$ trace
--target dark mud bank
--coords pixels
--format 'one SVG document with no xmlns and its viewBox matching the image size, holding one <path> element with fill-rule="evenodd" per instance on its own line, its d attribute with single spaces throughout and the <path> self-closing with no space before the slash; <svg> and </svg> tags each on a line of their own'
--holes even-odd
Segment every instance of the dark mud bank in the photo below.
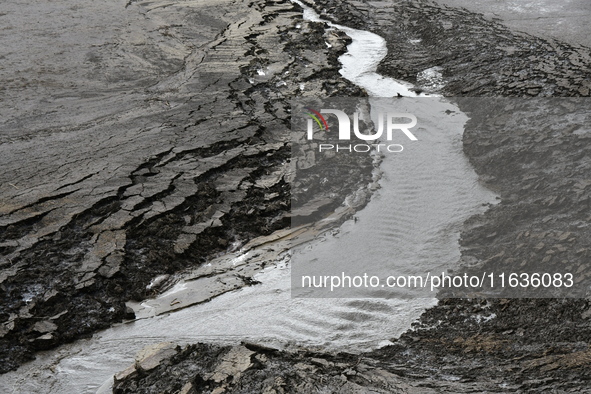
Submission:
<svg viewBox="0 0 591 394">
<path fill-rule="evenodd" d="M 485 213 L 466 222 L 461 241 L 463 264 L 499 271 L 525 267 L 544 261 L 549 267 L 574 269 L 583 279 L 590 274 L 591 233 L 582 221 L 588 221 L 591 195 L 589 132 L 575 133 L 576 128 L 566 128 L 560 132 L 534 124 L 512 131 L 503 121 L 483 122 L 480 107 L 460 96 L 519 97 L 588 97 L 591 84 L 591 57 L 588 49 L 514 33 L 500 24 L 464 10 L 441 7 L 426 1 L 387 3 L 319 1 L 314 2 L 322 16 L 344 25 L 370 30 L 387 38 L 390 56 L 380 65 L 380 72 L 421 84 L 418 73 L 435 66 L 440 67 L 446 84 L 440 89 L 445 95 L 458 97 L 459 107 L 471 116 L 464 135 L 464 150 L 483 181 L 501 196 L 501 202 Z M 308 392 L 312 391 L 347 392 L 587 392 L 589 385 L 588 369 L 591 362 L 591 303 L 586 299 L 468 299 L 446 298 L 444 293 L 439 304 L 426 312 L 416 326 L 389 347 L 360 355 L 334 355 L 282 352 L 245 345 L 233 348 L 220 348 L 203 345 L 170 351 L 175 355 L 162 357 L 157 367 L 133 369 L 118 377 L 115 392 L 134 392 L 150 386 L 166 392 Z M 236 368 L 230 372 L 226 367 L 231 364 Z M 242 361 L 228 361 L 237 357 Z"/>
<path fill-rule="evenodd" d="M 161 26 L 163 39 L 190 40 L 194 52 L 185 57 L 184 64 L 158 83 L 144 90 L 146 105 L 112 119 L 99 118 L 90 124 L 73 124 L 64 130 L 40 129 L 1 145 L 6 166 L 2 174 L 3 202 L 0 213 L 0 373 L 14 369 L 39 351 L 91 335 L 98 330 L 134 316 L 124 303 L 129 300 L 141 300 L 162 290 L 166 283 L 150 284 L 155 277 L 165 278 L 197 266 L 220 253 L 235 250 L 255 237 L 290 226 L 290 187 L 285 178 L 290 162 L 290 98 L 305 96 L 356 96 L 365 94 L 339 76 L 337 57 L 344 52 L 348 38 L 336 33 L 327 36 L 323 25 L 301 22 L 301 8 L 287 1 L 257 1 L 253 2 L 204 3 L 201 7 L 177 10 L 166 29 Z M 366 166 L 367 170 L 350 179 L 331 179 L 299 200 L 325 201 L 309 208 L 309 220 L 340 205 L 344 197 L 371 180 L 372 161 L 368 156 L 338 165 Z M 166 20 L 166 8 L 139 4 L 141 13 Z M 234 288 L 256 283 L 247 277 L 238 277 Z M 186 19 L 178 25 L 179 12 Z M 152 53 L 139 54 L 149 59 Z"/>
</svg>

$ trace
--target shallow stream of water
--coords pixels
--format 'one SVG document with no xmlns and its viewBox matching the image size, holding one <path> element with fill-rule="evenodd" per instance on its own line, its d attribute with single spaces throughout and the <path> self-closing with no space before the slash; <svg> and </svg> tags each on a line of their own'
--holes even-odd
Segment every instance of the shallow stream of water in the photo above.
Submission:
<svg viewBox="0 0 591 394">
<path fill-rule="evenodd" d="M 365 298 L 384 294 L 362 294 L 360 299 L 295 299 L 290 296 L 291 275 L 288 258 L 283 258 L 256 277 L 262 284 L 227 293 L 208 302 L 177 311 L 117 326 L 98 333 L 91 339 L 79 341 L 38 355 L 37 360 L 1 377 L 0 392 L 55 393 L 89 393 L 108 389 L 113 374 L 133 363 L 134 354 L 147 345 L 167 341 L 183 344 L 204 341 L 231 343 L 248 340 L 284 347 L 307 346 L 325 350 L 341 350 L 360 351 L 383 346 L 409 328 L 425 309 L 435 304 L 435 298 L 425 297 L 405 299 L 387 298 Z M 401 112 L 414 112 L 421 118 L 420 143 L 406 145 L 404 155 L 386 155 L 382 164 L 381 187 L 366 208 L 357 214 L 359 222 L 346 222 L 336 236 L 328 236 L 299 250 L 300 254 L 313 253 L 316 257 L 337 250 L 345 254 L 362 253 L 367 235 L 377 237 L 377 242 L 392 247 L 379 249 L 372 257 L 376 259 L 396 255 L 396 266 L 403 271 L 435 269 L 455 263 L 461 254 L 457 243 L 461 222 L 481 209 L 481 205 L 494 199 L 493 195 L 479 185 L 477 177 L 462 152 L 461 138 L 466 117 L 453 105 L 441 98 L 411 100 L 408 108 L 401 108 Z M 353 39 L 346 54 L 341 57 L 343 76 L 367 90 L 373 97 L 415 96 L 409 85 L 380 75 L 375 72 L 377 65 L 387 52 L 384 39 L 374 34 L 331 24 L 346 33 Z M 312 10 L 305 7 L 304 18 L 313 21 L 321 20 Z M 377 112 L 380 101 L 374 101 L 372 113 Z M 440 120 L 445 116 L 444 126 Z"/>
</svg>

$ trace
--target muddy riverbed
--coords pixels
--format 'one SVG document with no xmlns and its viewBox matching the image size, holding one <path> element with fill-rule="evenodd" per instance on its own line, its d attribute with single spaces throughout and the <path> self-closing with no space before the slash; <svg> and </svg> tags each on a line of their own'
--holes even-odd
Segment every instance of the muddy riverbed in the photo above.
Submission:
<svg viewBox="0 0 591 394">
<path fill-rule="evenodd" d="M 141 317 L 141 309 L 129 310 L 123 301 L 140 301 L 159 292 L 152 281 L 158 276 L 164 289 L 181 272 L 190 272 L 223 253 L 240 251 L 250 240 L 289 227 L 289 185 L 283 180 L 289 155 L 289 97 L 367 94 L 340 76 L 338 59 L 350 39 L 323 24 L 303 22 L 301 9 L 286 1 L 228 2 L 113 4 L 115 38 L 97 30 L 87 53 L 74 53 L 67 59 L 86 59 L 53 65 L 40 60 L 21 77 L 22 84 L 6 85 L 18 104 L 2 118 L 2 216 L 0 289 L 2 293 L 2 371 L 13 369 L 39 351 L 78 339 L 125 318 Z M 199 344 L 182 349 L 173 344 L 159 344 L 137 356 L 135 365 L 117 374 L 116 392 L 309 392 L 315 388 L 333 392 L 445 392 L 584 391 L 588 384 L 584 371 L 589 365 L 589 303 L 584 299 L 444 299 L 423 314 L 414 328 L 396 339 L 397 327 L 384 328 L 384 338 L 392 345 L 372 352 L 328 354 L 321 347 L 278 350 L 258 344 Z M 516 33 L 487 17 L 425 1 L 405 3 L 316 1 L 313 5 L 323 19 L 378 34 L 386 40 L 388 54 L 376 71 L 417 85 L 415 92 L 434 90 L 449 96 L 588 97 L 591 84 L 589 50 L 562 42 Z M 551 128 L 508 133 L 500 121 L 487 128 L 474 102 L 458 100 L 454 103 L 472 119 L 465 126 L 462 149 L 483 183 L 500 195 L 500 204 L 464 222 L 460 243 L 463 250 L 460 261 L 496 268 L 511 267 L 512 261 L 547 261 L 555 267 L 567 259 L 582 276 L 587 273 L 591 237 L 581 218 L 587 218 L 589 155 L 585 129 L 557 134 Z M 373 161 L 368 157 L 357 163 L 368 169 L 347 184 L 337 179 L 320 192 L 333 199 L 313 209 L 326 214 L 340 205 L 345 196 L 372 182 Z M 8 390 L 16 390 L 32 375 L 59 375 L 67 381 L 69 371 L 85 369 L 74 359 L 41 371 L 25 367 L 0 377 Z M 257 283 L 252 277 L 264 264 L 228 277 L 218 293 Z M 16 21 L 49 12 L 42 6 L 3 8 Z M 79 13 L 93 10 L 64 2 L 56 14 L 79 18 Z M 78 28 L 64 18 L 59 43 Z M 23 69 L 22 55 L 14 52 L 7 57 L 15 69 Z M 74 79 L 56 87 L 55 73 Z M 30 49 L 42 58 L 43 46 Z M 172 342 L 195 343 L 195 337 Z M 133 75 L 112 73 L 135 69 Z M 63 44 L 70 52 L 77 47 Z"/>
<path fill-rule="evenodd" d="M 106 23 L 94 8 L 66 2 L 50 4 L 54 11 L 35 5 L 6 9 L 14 20 L 40 17 L 46 12 L 57 14 L 55 40 L 70 52 L 47 60 L 40 43 L 30 48 L 30 67 L 22 71 L 27 84 L 5 85 L 18 109 L 4 119 L 0 159 L 2 163 L 1 252 L 2 329 L 0 342 L 2 371 L 12 370 L 39 351 L 81 338 L 135 315 L 124 303 L 155 295 L 167 283 L 151 284 L 155 278 L 194 268 L 221 253 L 237 251 L 250 240 L 289 226 L 290 187 L 284 179 L 291 153 L 289 146 L 289 97 L 307 95 L 361 95 L 362 91 L 341 78 L 335 65 L 348 40 L 342 35 L 325 36 L 325 29 L 318 25 L 297 26 L 303 12 L 289 2 L 229 3 L 220 8 L 219 1 L 180 4 L 155 3 L 105 4 L 105 12 L 111 13 L 109 34 L 96 32 L 93 25 Z M 354 179 L 335 180 L 315 195 L 346 195 L 371 180 L 374 160 L 367 155 L 354 163 L 368 167 Z M 18 73 L 23 67 L 22 55 L 16 52 L 7 55 L 6 65 Z M 77 42 L 71 20 L 80 20 L 88 25 L 88 35 Z M 237 275 L 221 292 L 251 284 L 250 277 Z M 342 202 L 333 198 L 310 210 L 330 210 Z M 123 95 L 129 98 L 129 106 L 117 103 Z M 58 63 L 62 71 L 56 74 L 49 63 Z M 62 96 L 71 98 L 53 108 Z M 43 37 L 43 28 L 30 34 Z M 64 73 L 63 85 L 54 81 Z M 55 87 L 42 94 L 41 86 Z M 34 110 L 25 110 L 30 100 Z M 50 119 L 36 124 L 35 119 Z"/>
<path fill-rule="evenodd" d="M 313 387 L 335 392 L 373 391 L 378 392 L 586 392 L 588 384 L 590 325 L 589 302 L 585 299 L 450 299 L 441 299 L 438 305 L 424 313 L 419 324 L 396 340 L 392 346 L 360 355 L 342 354 L 337 356 L 307 352 L 282 352 L 246 344 L 241 347 L 209 347 L 205 345 L 171 351 L 175 356 L 165 356 L 160 366 L 150 371 L 139 369 L 120 376 L 119 392 L 132 392 L 146 386 L 152 387 L 206 391 L 222 388 L 228 392 L 307 392 Z M 501 202 L 489 211 L 466 222 L 462 236 L 463 258 L 472 264 L 479 261 L 494 269 L 510 269 L 515 261 L 534 262 L 545 260 L 553 267 L 561 267 L 562 261 L 570 261 L 583 276 L 588 272 L 590 236 L 580 218 L 586 216 L 590 192 L 586 186 L 589 153 L 585 126 L 558 134 L 550 128 L 536 127 L 509 134 L 501 122 L 493 128 L 482 123 L 478 106 L 469 100 L 458 100 L 460 108 L 473 117 L 463 133 L 464 151 L 483 181 L 500 194 Z M 317 1 L 317 6 L 323 17 L 342 24 L 372 31 L 387 39 L 389 55 L 379 68 L 381 72 L 420 84 L 423 71 L 437 67 L 444 83 L 442 92 L 454 96 L 561 97 L 587 97 L 589 93 L 589 50 L 565 43 L 514 33 L 504 25 L 468 11 L 442 7 L 428 2 L 386 4 L 378 3 Z M 232 382 L 214 379 L 228 360 L 237 360 L 246 360 L 224 376 L 241 376 Z M 167 374 L 188 370 L 190 365 L 198 367 L 173 383 L 165 378 Z M 535 160 L 551 151 L 550 160 Z M 201 353 L 206 361 L 198 362 Z"/>
<path fill-rule="evenodd" d="M 107 390 L 113 375 L 133 362 L 133 358 L 142 348 L 162 342 L 172 342 L 184 345 L 200 341 L 225 345 L 235 345 L 243 341 L 285 349 L 311 349 L 334 352 L 346 351 L 359 353 L 391 344 L 390 340 L 405 332 L 424 311 L 436 303 L 435 294 L 399 299 L 391 294 L 385 299 L 366 299 L 373 294 L 358 294 L 356 299 L 331 300 L 323 299 L 290 299 L 290 287 L 295 255 L 308 261 L 310 252 L 322 260 L 322 251 L 340 250 L 351 258 L 353 249 L 362 254 L 367 245 L 364 241 L 373 231 L 384 235 L 381 249 L 375 247 L 370 251 L 375 259 L 387 259 L 394 252 L 390 246 L 395 239 L 398 243 L 398 268 L 409 272 L 418 267 L 422 270 L 453 266 L 460 256 L 458 240 L 461 223 L 494 199 L 494 195 L 482 187 L 462 152 L 461 137 L 467 119 L 458 108 L 444 99 L 423 94 L 419 100 L 407 100 L 405 109 L 422 117 L 421 145 L 411 148 L 404 157 L 384 156 L 375 170 L 372 201 L 336 232 L 322 234 L 321 228 L 295 228 L 276 232 L 269 237 L 256 239 L 238 252 L 220 256 L 193 270 L 160 296 L 141 302 L 127 303 L 133 310 L 137 321 L 100 332 L 93 339 L 78 342 L 38 356 L 37 360 L 6 376 L 7 383 L 26 391 L 75 392 Z M 328 27 L 327 34 L 345 33 L 353 40 L 339 59 L 341 74 L 373 96 L 418 95 L 409 90 L 410 85 L 376 74 L 375 70 L 387 51 L 385 41 L 376 34 L 333 25 Z M 254 287 L 228 292 L 239 286 L 235 279 L 252 276 Z M 308 8 L 304 12 L 304 23 L 323 21 Z M 372 112 L 378 113 L 380 106 L 393 104 L 375 98 L 371 103 Z M 160 276 L 148 286 L 152 288 L 173 279 Z M 350 207 L 334 214 L 333 222 L 356 208 Z M 443 115 L 448 117 L 445 127 L 440 120 Z M 404 212 L 404 220 L 400 223 L 400 212 Z M 397 216 L 384 216 L 389 211 Z"/>
</svg>

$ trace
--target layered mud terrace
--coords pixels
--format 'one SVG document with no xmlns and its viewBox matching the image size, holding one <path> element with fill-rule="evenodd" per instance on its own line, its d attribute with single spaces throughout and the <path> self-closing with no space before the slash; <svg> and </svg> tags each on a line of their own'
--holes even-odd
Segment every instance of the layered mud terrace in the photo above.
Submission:
<svg viewBox="0 0 591 394">
<path fill-rule="evenodd" d="M 157 366 L 132 368 L 117 377 L 116 392 L 135 392 L 149 386 L 170 392 L 309 392 L 314 389 L 335 392 L 551 392 L 585 392 L 589 387 L 588 369 L 591 362 L 591 313 L 589 300 L 582 299 L 463 299 L 443 298 L 437 306 L 427 311 L 415 328 L 384 349 L 359 355 L 293 354 L 246 345 L 233 348 L 212 348 L 205 345 L 174 350 L 158 359 Z M 551 128 L 527 126 L 511 133 L 504 122 L 483 123 L 482 110 L 470 100 L 459 99 L 458 106 L 472 117 L 464 133 L 464 150 L 484 182 L 501 195 L 501 202 L 485 213 L 466 222 L 461 242 L 464 264 L 494 270 L 501 270 L 545 261 L 549 267 L 572 267 L 583 277 L 589 275 L 589 255 L 591 239 L 586 223 L 591 192 L 589 181 L 589 133 L 586 125 L 557 132 Z M 500 24 L 464 10 L 442 7 L 427 1 L 391 3 L 319 1 L 313 3 L 323 17 L 344 25 L 370 30 L 388 39 L 390 58 L 381 65 L 381 72 L 420 84 L 425 71 L 437 66 L 441 79 L 435 88 L 449 96 L 588 97 L 591 81 L 589 49 L 514 33 Z M 177 373 L 180 379 L 166 378 Z"/>
<path fill-rule="evenodd" d="M 5 372 L 32 358 L 33 352 L 92 335 L 96 330 L 135 316 L 124 301 L 143 299 L 165 289 L 176 273 L 196 267 L 219 253 L 237 250 L 252 239 L 289 226 L 290 189 L 285 177 L 290 169 L 290 97 L 356 96 L 365 94 L 338 75 L 337 59 L 347 45 L 347 38 L 336 32 L 327 35 L 323 25 L 301 21 L 302 8 L 287 1 L 219 1 L 188 4 L 130 2 L 124 12 L 145 18 L 144 38 L 127 32 L 106 39 L 103 45 L 90 45 L 90 61 L 76 66 L 85 67 L 88 86 L 101 85 L 102 91 L 85 92 L 83 87 L 69 88 L 66 82 L 51 92 L 69 98 L 69 104 L 54 109 L 58 97 L 42 97 L 36 111 L 14 111 L 2 127 L 1 164 L 2 204 L 0 208 L 0 300 L 0 372 Z M 307 217 L 333 211 L 350 193 L 371 180 L 372 160 L 367 154 L 355 157 L 336 157 L 339 166 L 367 167 L 358 176 L 341 179 L 335 177 L 300 198 L 312 200 Z M 250 277 L 235 275 L 226 291 L 255 283 Z M 26 98 L 30 85 L 16 85 L 6 89 Z M 120 104 L 126 90 L 134 105 Z M 81 122 L 78 114 L 91 115 L 99 107 L 95 117 Z M 56 75 L 40 73 L 50 83 Z M 49 117 L 49 122 L 35 123 L 36 118 Z M 127 69 L 124 76 L 115 70 Z"/>
<path fill-rule="evenodd" d="M 145 289 L 156 276 L 181 270 L 215 252 L 231 249 L 227 239 L 240 243 L 285 225 L 289 191 L 281 175 L 290 152 L 287 146 L 288 96 L 293 95 L 349 95 L 364 94 L 338 77 L 336 57 L 343 49 L 343 38 L 324 36 L 324 27 L 301 22 L 301 10 L 285 2 L 227 2 L 229 11 L 220 12 L 218 2 L 188 15 L 209 29 L 191 37 L 203 41 L 173 66 L 169 78 L 148 90 L 144 107 L 87 123 L 11 134 L 2 149 L 2 269 L 0 279 L 2 295 L 2 370 L 13 369 L 35 351 L 84 336 L 125 317 L 124 299 L 146 297 L 153 289 Z M 591 362 L 588 300 L 444 300 L 424 314 L 418 326 L 384 350 L 358 355 L 337 355 L 281 352 L 247 344 L 234 347 L 161 345 L 140 355 L 136 364 L 116 376 L 116 392 L 309 392 L 316 389 L 334 392 L 470 392 L 585 391 L 589 384 L 586 372 Z M 441 74 L 440 84 L 424 84 L 423 89 L 438 89 L 448 95 L 589 96 L 589 49 L 512 33 L 501 25 L 464 10 L 441 7 L 428 2 L 378 3 L 316 1 L 317 11 L 341 24 L 371 30 L 388 39 L 390 58 L 381 65 L 381 73 L 423 84 L 426 69 Z M 510 134 L 503 126 L 482 128 L 477 109 L 459 100 L 460 109 L 475 116 L 464 133 L 465 152 L 484 181 L 501 195 L 501 202 L 485 214 L 468 221 L 462 238 L 465 262 L 500 269 L 513 265 L 512 258 L 525 263 L 545 260 L 557 266 L 568 260 L 584 275 L 588 273 L 589 233 L 581 221 L 588 221 L 589 189 L 588 132 L 557 133 L 543 128 Z M 178 39 L 191 35 L 177 21 L 165 23 L 162 36 Z M 179 11 L 154 4 L 143 9 L 164 20 Z M 287 61 L 289 69 L 275 68 Z M 31 165 L 20 165 L 25 157 Z"/>
</svg>

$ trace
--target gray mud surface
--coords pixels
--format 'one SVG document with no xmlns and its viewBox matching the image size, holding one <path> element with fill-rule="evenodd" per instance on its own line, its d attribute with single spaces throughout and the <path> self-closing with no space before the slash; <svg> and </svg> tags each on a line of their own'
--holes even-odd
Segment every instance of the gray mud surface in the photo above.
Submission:
<svg viewBox="0 0 591 394">
<path fill-rule="evenodd" d="M 290 187 L 285 177 L 290 167 L 290 97 L 364 94 L 338 75 L 337 58 L 344 50 L 348 39 L 336 33 L 326 36 L 323 25 L 301 22 L 302 8 L 287 1 L 264 1 L 215 1 L 194 3 L 140 2 L 107 4 L 117 16 L 110 19 L 90 4 L 76 5 L 67 1 L 20 7 L 4 5 L 12 19 L 36 17 L 41 23 L 21 40 L 37 45 L 26 60 L 16 52 L 7 55 L 6 70 L 25 76 L 2 85 L 6 96 L 12 96 L 15 109 L 2 118 L 0 153 L 1 172 L 0 239 L 0 372 L 11 371 L 40 351 L 86 336 L 135 315 L 124 301 L 145 299 L 161 290 L 150 281 L 199 266 L 216 254 L 236 250 L 253 238 L 290 226 Z M 368 168 L 349 180 L 331 177 L 331 181 L 301 197 L 299 201 L 314 200 L 307 211 L 309 220 L 340 205 L 345 196 L 371 180 L 372 159 L 362 156 L 353 164 L 344 159 L 335 166 L 364 165 Z M 255 283 L 250 277 L 235 276 L 232 287 L 237 288 Z M 55 41 L 63 57 L 48 55 L 43 49 Z M 43 13 L 58 14 L 52 22 L 61 26 L 41 25 Z M 81 26 L 71 24 L 70 19 L 86 24 L 89 33 L 76 36 Z M 107 33 L 96 26 L 114 25 Z M 52 27 L 55 38 L 43 38 Z"/>
<path fill-rule="evenodd" d="M 565 0 L 561 1 L 543 0 L 507 0 L 503 1 L 493 0 L 435 0 L 438 3 L 457 8 L 465 8 L 473 12 L 480 13 L 490 20 L 497 19 L 514 31 L 523 32 L 550 39 L 558 39 L 576 45 L 590 47 L 589 36 L 591 32 L 591 27 L 588 22 L 591 15 L 591 3 L 585 0 Z"/>
<path fill-rule="evenodd" d="M 588 178 L 590 163 L 589 133 L 586 125 L 555 130 L 533 122 L 515 131 L 502 118 L 486 122 L 482 115 L 488 113 L 468 96 L 508 97 L 588 97 L 591 85 L 590 54 L 587 48 L 515 33 L 500 23 L 462 9 L 447 8 L 427 1 L 402 2 L 326 1 L 314 2 L 324 18 L 349 26 L 372 31 L 388 39 L 389 56 L 380 66 L 381 73 L 421 84 L 417 74 L 434 66 L 440 66 L 446 83 L 440 91 L 446 95 L 469 98 L 456 100 L 461 109 L 472 117 L 464 133 L 464 151 L 487 186 L 500 194 L 501 202 L 484 213 L 466 222 L 461 241 L 464 265 L 498 271 L 530 266 L 542 261 L 549 267 L 574 269 L 583 278 L 588 278 L 591 241 L 588 225 L 591 190 Z M 442 294 L 439 304 L 425 313 L 415 328 L 394 341 L 394 345 L 370 353 L 338 356 L 270 351 L 246 346 L 234 348 L 212 348 L 205 345 L 175 351 L 175 356 L 163 359 L 158 367 L 147 371 L 141 367 L 131 370 L 117 382 L 116 392 L 141 392 L 141 387 L 154 387 L 167 392 L 249 392 L 418 392 L 588 392 L 591 357 L 591 305 L 587 299 L 456 299 Z M 216 373 L 227 365 L 227 357 L 244 357 L 230 377 L 220 380 Z M 166 384 L 166 376 L 196 368 L 189 374 Z M 205 354 L 203 362 L 185 362 L 198 354 Z"/>
<path fill-rule="evenodd" d="M 344 38 L 324 37 L 324 26 L 303 23 L 299 9 L 284 0 L 206 2 L 187 12 L 182 24 L 156 3 L 132 2 L 149 19 L 158 17 L 160 39 L 194 43 L 178 56 L 162 56 L 162 63 L 129 76 L 137 87 L 139 107 L 119 105 L 111 92 L 92 100 L 107 114 L 82 123 L 74 118 L 69 105 L 50 128 L 36 126 L 21 132 L 19 124 L 31 125 L 29 110 L 2 124 L 0 233 L 1 371 L 12 370 L 39 350 L 83 337 L 126 317 L 125 300 L 148 297 L 146 287 L 157 274 L 172 274 L 249 239 L 289 225 L 289 188 L 283 177 L 289 155 L 289 97 L 301 95 L 364 95 L 339 77 L 335 58 L 343 51 Z M 385 349 L 359 355 L 283 352 L 248 344 L 232 347 L 197 344 L 183 349 L 165 344 L 145 352 L 133 366 L 115 376 L 114 392 L 222 393 L 397 392 L 588 392 L 591 357 L 591 304 L 585 299 L 456 299 L 443 297 L 437 306 L 425 312 L 417 326 Z M 460 99 L 457 104 L 473 118 L 464 133 L 464 150 L 485 184 L 501 195 L 501 203 L 466 222 L 461 242 L 464 263 L 501 270 L 513 264 L 542 261 L 558 268 L 566 260 L 584 277 L 589 273 L 591 238 L 587 226 L 591 194 L 589 133 L 563 132 L 540 128 L 509 133 L 502 121 L 483 128 L 478 105 Z M 381 2 L 317 0 L 315 4 L 323 18 L 379 34 L 388 40 L 389 53 L 378 72 L 420 84 L 417 74 L 434 66 L 441 67 L 445 83 L 440 92 L 448 96 L 588 97 L 591 89 L 590 49 L 512 32 L 504 25 L 465 10 L 444 7 L 427 1 Z M 368 176 L 343 185 L 339 180 L 320 193 L 336 192 L 343 196 L 369 180 Z M 313 210 L 322 213 L 340 204 L 340 200 Z M 103 48 L 92 59 L 110 58 Z M 326 46 L 328 38 L 341 45 Z M 88 75 L 101 78 L 99 70 Z M 120 76 L 113 83 L 124 85 Z"/>
</svg>

